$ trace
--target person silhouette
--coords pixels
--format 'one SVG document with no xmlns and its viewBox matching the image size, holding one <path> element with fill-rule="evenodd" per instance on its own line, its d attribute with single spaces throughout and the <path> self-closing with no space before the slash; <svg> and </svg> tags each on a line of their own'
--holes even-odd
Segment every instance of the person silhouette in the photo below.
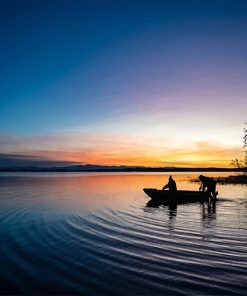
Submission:
<svg viewBox="0 0 247 296">
<path fill-rule="evenodd" d="M 218 193 L 216 190 L 216 181 L 212 178 L 201 175 L 200 174 L 199 179 L 201 183 L 201 187 L 200 185 L 199 192 L 201 189 L 203 193 L 206 189 L 206 193 L 210 196 L 208 197 L 213 197 L 216 201 L 216 197 Z"/>
<path fill-rule="evenodd" d="M 173 176 L 170 176 L 168 182 L 162 189 L 162 190 L 169 189 L 169 192 L 174 193 L 178 192 L 177 191 L 177 188 L 175 180 L 171 177 Z"/>
</svg>

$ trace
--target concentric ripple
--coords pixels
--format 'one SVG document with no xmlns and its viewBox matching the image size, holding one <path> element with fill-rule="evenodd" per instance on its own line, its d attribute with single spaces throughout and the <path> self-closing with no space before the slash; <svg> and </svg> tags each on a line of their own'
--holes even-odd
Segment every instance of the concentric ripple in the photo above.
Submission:
<svg viewBox="0 0 247 296">
<path fill-rule="evenodd" d="M 1 294 L 68 294 L 107 295 L 111 294 L 126 295 L 166 295 L 222 295 L 245 294 L 247 287 L 247 239 L 247 210 L 243 192 L 243 187 L 239 187 L 240 199 L 231 198 L 231 187 L 227 187 L 230 198 L 224 196 L 214 205 L 207 203 L 186 204 L 175 207 L 163 206 L 153 207 L 147 206 L 147 199 L 140 189 L 142 182 L 146 181 L 147 175 L 126 175 L 119 178 L 119 175 L 82 175 L 34 176 L 22 177 L 16 182 L 17 177 L 0 179 L 0 222 L 1 244 L 0 250 L 1 266 L 0 272 L 1 286 Z M 126 187 L 126 183 L 136 185 Z M 116 190 L 117 185 L 121 190 Z M 115 189 L 111 191 L 113 184 Z"/>
</svg>

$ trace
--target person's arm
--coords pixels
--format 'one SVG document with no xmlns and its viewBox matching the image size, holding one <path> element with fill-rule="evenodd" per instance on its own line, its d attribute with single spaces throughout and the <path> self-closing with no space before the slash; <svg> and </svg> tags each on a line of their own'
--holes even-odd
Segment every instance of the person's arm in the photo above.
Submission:
<svg viewBox="0 0 247 296">
<path fill-rule="evenodd" d="M 169 184 L 168 184 L 164 186 L 162 190 L 164 190 L 168 188 L 169 188 Z"/>
<path fill-rule="evenodd" d="M 199 189 L 200 192 L 202 189 L 203 193 L 205 190 L 205 186 L 202 182 Z"/>
</svg>

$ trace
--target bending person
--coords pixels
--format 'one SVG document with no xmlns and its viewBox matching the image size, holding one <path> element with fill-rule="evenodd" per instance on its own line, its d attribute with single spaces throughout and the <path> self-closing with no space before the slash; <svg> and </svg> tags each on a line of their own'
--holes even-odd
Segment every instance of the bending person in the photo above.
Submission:
<svg viewBox="0 0 247 296">
<path fill-rule="evenodd" d="M 199 179 L 201 183 L 201 187 L 200 185 L 199 192 L 201 189 L 204 193 L 205 189 L 206 191 L 210 197 L 212 196 L 215 200 L 218 193 L 216 190 L 216 181 L 213 180 L 213 178 L 208 177 L 201 175 L 200 174 Z"/>
</svg>

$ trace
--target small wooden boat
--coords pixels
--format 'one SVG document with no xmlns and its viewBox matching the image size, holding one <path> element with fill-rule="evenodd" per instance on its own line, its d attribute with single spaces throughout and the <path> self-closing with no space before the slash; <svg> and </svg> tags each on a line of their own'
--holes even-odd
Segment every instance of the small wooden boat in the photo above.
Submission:
<svg viewBox="0 0 247 296">
<path fill-rule="evenodd" d="M 153 188 L 144 188 L 143 191 L 151 198 L 153 202 L 166 203 L 182 203 L 204 201 L 208 200 L 209 198 L 208 194 L 204 193 L 200 191 L 180 190 L 177 190 L 179 191 L 173 193 L 168 190 L 160 190 Z"/>
</svg>

